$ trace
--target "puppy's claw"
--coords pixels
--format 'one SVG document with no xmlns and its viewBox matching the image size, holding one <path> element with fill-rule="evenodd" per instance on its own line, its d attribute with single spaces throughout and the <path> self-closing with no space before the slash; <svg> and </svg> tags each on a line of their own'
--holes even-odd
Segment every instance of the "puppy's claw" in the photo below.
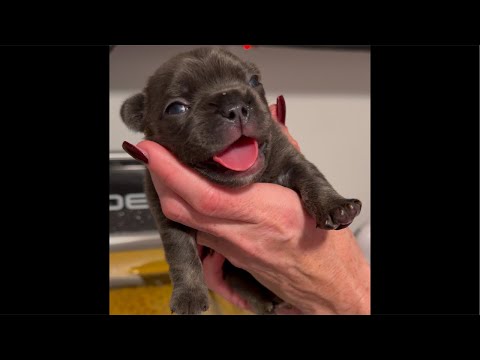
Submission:
<svg viewBox="0 0 480 360">
<path fill-rule="evenodd" d="M 324 226 L 325 224 L 324 229 L 336 229 L 337 225 L 334 224 L 330 216 L 329 215 L 325 221 Z"/>
<path fill-rule="evenodd" d="M 359 200 L 355 199 L 341 199 L 328 209 L 321 214 L 317 218 L 317 228 L 319 227 L 325 230 L 339 230 L 343 229 L 347 227 L 353 222 L 354 218 L 358 216 L 361 210 L 362 204 Z M 323 215 L 325 212 L 329 215 Z"/>
</svg>

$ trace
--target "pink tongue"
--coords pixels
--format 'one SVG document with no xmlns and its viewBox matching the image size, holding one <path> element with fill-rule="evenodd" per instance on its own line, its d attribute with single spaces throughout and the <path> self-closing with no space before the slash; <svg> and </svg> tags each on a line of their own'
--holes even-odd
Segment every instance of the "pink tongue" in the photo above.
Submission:
<svg viewBox="0 0 480 360">
<path fill-rule="evenodd" d="M 244 171 L 250 168 L 254 164 L 257 159 L 258 153 L 258 144 L 256 140 L 248 137 L 242 136 L 242 137 L 226 149 L 213 157 L 213 160 L 217 162 L 223 166 L 229 169 L 237 171 Z"/>
</svg>

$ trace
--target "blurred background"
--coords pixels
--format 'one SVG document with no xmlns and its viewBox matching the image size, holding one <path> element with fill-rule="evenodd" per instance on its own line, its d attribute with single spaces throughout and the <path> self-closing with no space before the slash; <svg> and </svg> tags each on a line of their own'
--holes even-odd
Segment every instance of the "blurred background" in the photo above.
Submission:
<svg viewBox="0 0 480 360">
<path fill-rule="evenodd" d="M 363 203 L 362 212 L 351 226 L 364 253 L 370 260 L 370 55 L 369 46 L 264 46 L 220 45 L 242 58 L 254 62 L 260 69 L 269 104 L 275 104 L 277 96 L 284 95 L 287 109 L 286 124 L 307 159 L 314 163 L 341 195 L 360 199 Z M 180 52 L 191 50 L 201 46 L 135 46 L 113 45 L 110 52 L 110 314 L 170 314 L 168 306 L 171 290 L 168 274 L 168 266 L 165 261 L 160 237 L 151 218 L 142 189 L 144 167 L 131 159 L 120 147 L 125 139 L 134 144 L 142 140 L 142 135 L 128 130 L 121 120 L 119 113 L 123 101 L 131 95 L 142 90 L 149 76 L 164 62 Z M 220 297 L 212 293 L 211 309 L 205 314 L 249 314 L 234 307 Z"/>
</svg>

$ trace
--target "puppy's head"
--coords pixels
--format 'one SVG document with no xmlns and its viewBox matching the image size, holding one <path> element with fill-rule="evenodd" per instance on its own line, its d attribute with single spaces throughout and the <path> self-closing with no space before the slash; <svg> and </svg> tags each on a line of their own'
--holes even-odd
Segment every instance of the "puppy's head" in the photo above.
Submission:
<svg viewBox="0 0 480 360">
<path fill-rule="evenodd" d="M 176 56 L 161 66 L 149 80 L 143 92 L 135 95 L 125 101 L 121 109 L 121 115 L 123 120 L 130 129 L 145 132 L 145 138 L 156 142 L 164 146 L 177 156 L 179 160 L 195 169 L 215 182 L 230 186 L 241 186 L 257 181 L 265 169 L 269 156 L 272 126 L 274 126 L 269 110 L 258 69 L 252 64 L 242 60 L 225 50 L 202 48 Z"/>
</svg>

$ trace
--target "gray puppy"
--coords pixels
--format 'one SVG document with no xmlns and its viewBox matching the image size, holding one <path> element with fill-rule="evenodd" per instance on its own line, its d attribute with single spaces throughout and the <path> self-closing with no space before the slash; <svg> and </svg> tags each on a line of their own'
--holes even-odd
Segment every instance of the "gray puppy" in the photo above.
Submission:
<svg viewBox="0 0 480 360">
<path fill-rule="evenodd" d="M 169 150 L 181 161 L 212 181 L 228 187 L 240 187 L 257 182 L 275 183 L 292 189 L 299 194 L 307 211 L 316 219 L 317 227 L 328 230 L 337 230 L 347 227 L 360 212 L 361 202 L 355 199 L 346 199 L 338 194 L 314 165 L 293 147 L 281 130 L 280 125 L 272 119 L 261 81 L 260 72 L 254 64 L 243 61 L 231 53 L 222 49 L 201 48 L 175 56 L 158 69 L 150 78 L 143 91 L 127 99 L 121 107 L 121 118 L 131 130 L 144 132 L 146 139 L 157 142 Z M 208 291 L 204 281 L 201 261 L 197 251 L 195 236 L 196 230 L 167 219 L 162 211 L 159 199 L 149 175 L 147 173 L 145 188 L 150 208 L 158 226 L 162 239 L 173 285 L 173 292 L 170 305 L 172 311 L 179 314 L 198 314 L 209 309 Z M 223 268 L 226 281 L 245 298 L 258 314 L 271 314 L 282 300 L 260 284 L 247 272 L 237 268 L 226 260 Z"/>
</svg>

